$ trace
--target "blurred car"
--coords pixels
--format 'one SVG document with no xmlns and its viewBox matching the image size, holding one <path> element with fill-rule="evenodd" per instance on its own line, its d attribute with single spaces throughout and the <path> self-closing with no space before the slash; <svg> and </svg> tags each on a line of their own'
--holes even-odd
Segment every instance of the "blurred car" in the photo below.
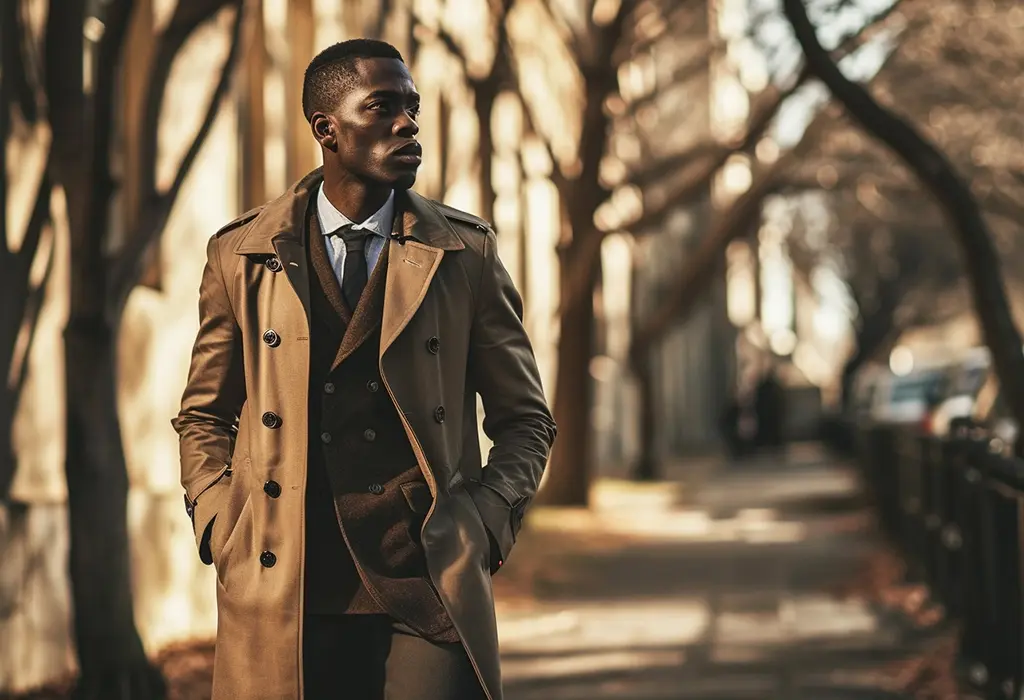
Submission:
<svg viewBox="0 0 1024 700">
<path fill-rule="evenodd" d="M 943 399 L 933 413 L 931 424 L 931 433 L 939 438 L 949 436 L 951 422 L 958 418 L 970 417 L 974 409 L 977 397 L 990 372 L 991 360 L 987 348 L 974 348 L 952 367 L 948 388 Z"/>
<path fill-rule="evenodd" d="M 994 370 L 990 368 L 975 400 L 969 419 L 969 424 L 985 429 L 992 440 L 998 440 L 999 451 L 1008 456 L 1013 454 L 1020 434 L 1020 428 L 1006 401 L 1005 394 Z"/>
<path fill-rule="evenodd" d="M 881 375 L 875 383 L 868 417 L 872 424 L 907 427 L 926 434 L 931 434 L 933 413 L 944 397 L 950 381 L 950 366 L 934 366 L 915 370 L 903 375 L 897 375 L 891 372 Z"/>
</svg>

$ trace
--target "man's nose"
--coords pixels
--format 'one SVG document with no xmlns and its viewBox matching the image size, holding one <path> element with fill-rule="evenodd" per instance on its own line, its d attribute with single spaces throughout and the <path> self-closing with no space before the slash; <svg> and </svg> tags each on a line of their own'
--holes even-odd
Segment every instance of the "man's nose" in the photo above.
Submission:
<svg viewBox="0 0 1024 700">
<path fill-rule="evenodd" d="M 419 131 L 418 125 L 414 118 L 407 112 L 403 112 L 395 121 L 393 125 L 393 133 L 398 136 L 411 137 L 416 136 Z"/>
</svg>

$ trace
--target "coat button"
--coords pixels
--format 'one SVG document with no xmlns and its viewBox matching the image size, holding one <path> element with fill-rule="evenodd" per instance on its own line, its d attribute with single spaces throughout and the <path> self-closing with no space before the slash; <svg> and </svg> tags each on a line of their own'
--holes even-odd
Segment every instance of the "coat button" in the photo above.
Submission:
<svg viewBox="0 0 1024 700">
<path fill-rule="evenodd" d="M 269 329 L 263 334 L 262 339 L 268 346 L 273 347 L 277 347 L 280 343 L 280 337 L 277 332 L 272 329 Z"/>
<path fill-rule="evenodd" d="M 384 492 L 384 487 L 378 483 L 374 483 L 369 486 L 369 490 L 372 494 L 379 495 Z"/>
<path fill-rule="evenodd" d="M 321 441 L 325 444 L 331 443 L 332 439 L 332 435 L 328 432 L 322 432 L 320 438 L 321 436 Z"/>
<path fill-rule="evenodd" d="M 334 394 L 336 389 L 335 384 L 329 382 L 324 385 L 324 392 L 327 394 Z"/>
<path fill-rule="evenodd" d="M 260 558 L 260 562 L 265 568 L 269 568 L 273 567 L 276 563 L 277 559 L 276 555 L 272 552 L 268 550 L 261 553 Z"/>
<path fill-rule="evenodd" d="M 376 432 L 372 429 L 366 429 L 363 435 L 364 439 L 368 442 L 373 442 L 376 438 Z"/>
<path fill-rule="evenodd" d="M 376 393 L 379 389 L 379 384 L 376 380 L 371 380 L 367 382 L 366 387 L 371 393 Z"/>
<path fill-rule="evenodd" d="M 266 268 L 272 272 L 277 272 L 282 269 L 282 265 L 280 260 L 276 257 L 271 257 L 265 261 Z"/>
<path fill-rule="evenodd" d="M 429 338 L 426 344 L 427 348 L 430 353 L 435 355 L 438 354 L 440 345 L 439 340 L 436 336 Z"/>
<path fill-rule="evenodd" d="M 435 421 L 440 424 L 444 423 L 446 414 L 443 406 L 438 406 L 435 410 L 434 415 Z"/>
<path fill-rule="evenodd" d="M 270 429 L 274 429 L 279 428 L 282 422 L 281 417 L 272 412 L 265 412 L 262 416 L 262 422 L 264 426 Z"/>
<path fill-rule="evenodd" d="M 276 481 L 270 480 L 264 484 L 263 489 L 268 496 L 275 499 L 281 495 L 281 486 Z"/>
</svg>

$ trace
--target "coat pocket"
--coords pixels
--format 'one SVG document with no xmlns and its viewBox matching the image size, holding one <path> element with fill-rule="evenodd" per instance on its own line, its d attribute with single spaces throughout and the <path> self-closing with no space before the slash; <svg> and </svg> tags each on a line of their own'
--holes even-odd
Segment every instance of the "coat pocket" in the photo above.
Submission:
<svg viewBox="0 0 1024 700">
<path fill-rule="evenodd" d="M 425 482 L 413 482 L 403 483 L 400 487 L 404 495 L 406 501 L 413 513 L 426 516 L 433 502 L 433 498 L 426 483 Z"/>
</svg>

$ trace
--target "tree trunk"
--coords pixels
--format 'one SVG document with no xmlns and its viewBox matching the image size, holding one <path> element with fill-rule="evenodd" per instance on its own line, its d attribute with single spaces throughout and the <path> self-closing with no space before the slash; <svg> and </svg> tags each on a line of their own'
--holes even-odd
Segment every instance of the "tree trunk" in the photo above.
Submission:
<svg viewBox="0 0 1024 700">
<path fill-rule="evenodd" d="M 474 82 L 474 101 L 479 123 L 478 152 L 479 177 L 481 198 L 479 215 L 485 220 L 493 224 L 496 195 L 493 182 L 493 164 L 494 146 L 491 126 L 494 103 L 498 92 L 498 85 L 494 79 Z"/>
<path fill-rule="evenodd" d="M 865 315 L 861 310 L 861 324 L 856 336 L 856 350 L 848 359 L 844 365 L 841 377 L 841 399 L 843 408 L 846 409 L 852 399 L 852 385 L 856 373 L 865 362 L 872 357 L 901 330 L 896 321 L 896 314 L 901 298 L 896 284 L 882 284 L 882 293 L 873 312 Z"/>
<path fill-rule="evenodd" d="M 554 445 L 545 485 L 539 496 L 539 501 L 549 505 L 586 505 L 588 501 L 592 456 L 590 426 L 590 417 L 592 389 L 590 367 L 594 321 L 593 294 L 575 296 L 571 306 L 562 309 L 557 357 L 557 376 L 555 390 L 554 415 L 558 430 L 558 438 Z M 571 265 L 567 260 L 562 269 L 567 270 Z"/>
<path fill-rule="evenodd" d="M 844 76 L 818 41 L 815 28 L 809 19 L 802 0 L 783 0 L 785 13 L 807 58 L 808 65 L 867 132 L 881 141 L 901 157 L 943 208 L 957 235 L 972 288 L 976 312 L 997 373 L 1015 419 L 1024 426 L 1024 358 L 1021 336 L 1013 321 L 1003 282 L 999 258 L 978 205 L 969 189 L 943 154 L 911 125 L 879 105 L 864 88 Z M 1023 440 L 1018 442 L 1018 451 L 1024 450 Z"/>
<path fill-rule="evenodd" d="M 652 481 L 658 477 L 660 470 L 656 454 L 656 401 L 653 374 L 651 366 L 651 358 L 649 354 L 631 359 L 631 365 L 636 379 L 639 398 L 639 426 L 640 452 L 633 470 L 634 479 L 640 481 Z"/>
<path fill-rule="evenodd" d="M 128 478 L 116 407 L 116 333 L 100 318 L 78 318 L 70 321 L 65 331 L 65 372 L 67 392 L 67 445 L 66 470 L 70 527 L 70 569 L 75 639 L 81 673 L 74 696 L 76 700 L 130 700 L 166 697 L 166 689 L 159 671 L 150 665 L 134 623 L 127 521 Z"/>
</svg>

